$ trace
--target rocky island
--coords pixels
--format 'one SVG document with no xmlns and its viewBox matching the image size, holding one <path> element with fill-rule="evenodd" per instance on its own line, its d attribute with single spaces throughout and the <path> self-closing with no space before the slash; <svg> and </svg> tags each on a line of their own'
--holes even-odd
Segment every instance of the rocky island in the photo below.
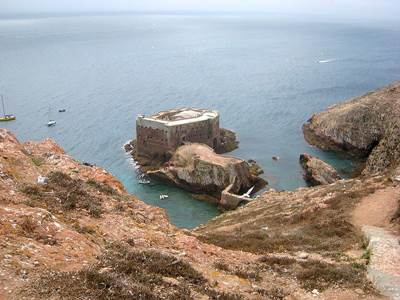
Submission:
<svg viewBox="0 0 400 300">
<path fill-rule="evenodd" d="M 258 176 L 261 172 L 253 160 L 251 164 L 241 159 L 220 155 L 236 149 L 239 143 L 234 132 L 219 127 L 219 115 L 218 111 L 190 108 L 183 108 L 164 111 L 148 117 L 138 116 L 136 127 L 136 139 L 125 147 L 138 163 L 142 171 L 151 177 L 161 180 L 196 194 L 205 195 L 208 200 L 217 204 L 223 209 L 229 209 L 236 208 L 239 204 L 247 199 L 241 196 L 251 189 L 255 192 L 265 186 L 266 182 Z"/>
</svg>

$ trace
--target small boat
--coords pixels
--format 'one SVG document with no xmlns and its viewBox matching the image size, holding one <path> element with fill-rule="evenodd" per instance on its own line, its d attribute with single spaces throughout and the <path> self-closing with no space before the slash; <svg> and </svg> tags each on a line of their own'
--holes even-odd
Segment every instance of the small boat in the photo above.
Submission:
<svg viewBox="0 0 400 300">
<path fill-rule="evenodd" d="M 49 106 L 48 114 L 49 118 L 49 120 L 47 124 L 48 127 L 52 127 L 56 125 L 56 121 L 51 119 L 51 107 Z"/>
<path fill-rule="evenodd" d="M 66 112 L 66 109 L 60 109 L 57 111 L 61 113 Z"/>
<path fill-rule="evenodd" d="M 160 196 L 160 200 L 164 200 L 164 199 L 168 198 L 168 195 L 162 194 Z"/>
<path fill-rule="evenodd" d="M 137 182 L 139 182 L 139 184 L 150 184 L 150 180 L 145 179 L 141 179 Z"/>
<path fill-rule="evenodd" d="M 3 95 L 1 95 L 2 106 L 3 110 L 3 115 L 4 116 L 0 117 L 0 121 L 9 121 L 16 120 L 16 117 L 14 115 L 8 114 L 5 113 L 5 108 Z"/>
<path fill-rule="evenodd" d="M 56 121 L 52 120 L 50 120 L 47 124 L 48 127 L 51 127 L 56 125 Z"/>
<path fill-rule="evenodd" d="M 0 121 L 11 121 L 16 120 L 16 117 L 13 115 L 5 115 L 2 117 L 0 117 Z"/>
</svg>

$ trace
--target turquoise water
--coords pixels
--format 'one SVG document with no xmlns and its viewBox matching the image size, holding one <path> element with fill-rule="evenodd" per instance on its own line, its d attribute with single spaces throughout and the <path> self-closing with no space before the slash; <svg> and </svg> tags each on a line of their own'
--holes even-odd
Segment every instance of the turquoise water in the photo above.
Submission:
<svg viewBox="0 0 400 300">
<path fill-rule="evenodd" d="M 340 101 L 386 84 L 400 78 L 400 25 L 395 23 L 380 24 L 314 20 L 264 15 L 253 16 L 225 15 L 137 15 L 0 18 L 0 92 L 7 96 L 7 110 L 17 115 L 18 121 L 2 125 L 12 130 L 22 140 L 53 138 L 77 159 L 88 161 L 107 168 L 123 182 L 128 190 L 146 202 L 166 209 L 172 222 L 179 226 L 191 228 L 218 214 L 217 209 L 212 205 L 195 200 L 187 193 L 165 185 L 145 186 L 138 184 L 132 164 L 122 149 L 123 144 L 134 136 L 135 119 L 138 114 L 149 114 L 166 108 L 186 106 L 212 108 L 220 111 L 222 126 L 237 131 L 241 144 L 233 155 L 257 160 L 265 170 L 265 177 L 276 189 L 292 189 L 305 185 L 298 162 L 299 154 L 306 151 L 324 158 L 344 173 L 351 168 L 351 162 L 330 153 L 325 153 L 308 146 L 302 137 L 301 126 L 312 114 Z M 47 128 L 49 104 L 57 121 L 57 127 Z M 169 193 L 169 200 L 159 201 L 159 193 Z M 270 158 L 275 154 L 281 158 L 277 163 Z M 67 113 L 57 113 L 58 108 L 67 108 Z"/>
</svg>

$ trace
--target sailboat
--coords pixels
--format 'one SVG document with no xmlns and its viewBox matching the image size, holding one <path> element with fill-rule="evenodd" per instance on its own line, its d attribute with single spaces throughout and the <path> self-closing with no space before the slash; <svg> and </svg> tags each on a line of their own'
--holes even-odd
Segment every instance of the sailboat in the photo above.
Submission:
<svg viewBox="0 0 400 300">
<path fill-rule="evenodd" d="M 51 119 L 50 117 L 51 113 L 51 109 L 49 106 L 49 113 L 48 111 L 49 119 L 49 120 L 47 124 L 48 127 L 51 127 L 56 125 L 56 121 Z"/>
<path fill-rule="evenodd" d="M 2 107 L 3 111 L 3 115 L 4 116 L 0 117 L 0 121 L 9 121 L 16 120 L 16 117 L 14 115 L 6 114 L 5 109 L 4 100 L 3 95 L 1 95 Z"/>
</svg>

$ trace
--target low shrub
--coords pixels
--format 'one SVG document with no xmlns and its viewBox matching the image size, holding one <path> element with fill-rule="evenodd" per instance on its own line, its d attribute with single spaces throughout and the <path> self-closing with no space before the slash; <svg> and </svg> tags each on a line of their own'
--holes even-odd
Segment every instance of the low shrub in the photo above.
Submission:
<svg viewBox="0 0 400 300">
<path fill-rule="evenodd" d="M 86 183 L 90 186 L 101 192 L 109 195 L 113 195 L 116 194 L 116 191 L 111 187 L 107 184 L 98 182 L 94 180 L 91 179 L 86 182 Z"/>
</svg>

